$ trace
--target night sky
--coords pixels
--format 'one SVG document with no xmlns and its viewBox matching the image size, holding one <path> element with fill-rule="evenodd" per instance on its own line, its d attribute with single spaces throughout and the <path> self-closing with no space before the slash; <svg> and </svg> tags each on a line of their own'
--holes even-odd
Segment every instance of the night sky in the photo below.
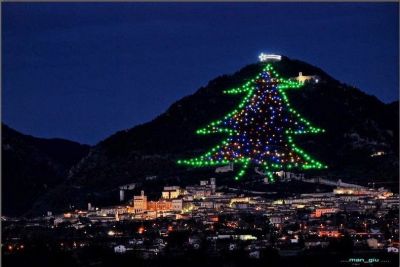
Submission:
<svg viewBox="0 0 400 267">
<path fill-rule="evenodd" d="M 341 81 L 355 86 L 387 103 L 398 99 L 399 25 L 398 3 L 298 3 L 227 3 L 223 4 L 211 3 L 155 3 L 151 4 L 129 3 L 67 3 L 2 3 L 2 110 L 3 122 L 24 133 L 42 137 L 59 137 L 90 144 L 94 144 L 116 132 L 150 120 L 166 110 L 173 102 L 192 93 L 218 75 L 233 73 L 248 64 L 256 62 L 259 52 L 275 53 L 302 60 L 319 67 Z"/>
</svg>

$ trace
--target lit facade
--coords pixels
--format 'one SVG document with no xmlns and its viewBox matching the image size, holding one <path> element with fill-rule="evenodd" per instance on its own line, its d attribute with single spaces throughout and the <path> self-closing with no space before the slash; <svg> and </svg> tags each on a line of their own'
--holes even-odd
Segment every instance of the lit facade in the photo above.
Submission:
<svg viewBox="0 0 400 267">
<path fill-rule="evenodd" d="M 315 217 L 318 218 L 325 214 L 328 214 L 335 213 L 339 210 L 336 208 L 319 208 L 315 210 Z"/>
<path fill-rule="evenodd" d="M 162 198 L 165 199 L 175 199 L 179 197 L 181 195 L 182 191 L 180 187 L 178 186 L 166 186 L 162 192 Z"/>
<path fill-rule="evenodd" d="M 134 196 L 133 203 L 133 207 L 134 213 L 141 213 L 147 210 L 147 206 L 148 202 L 147 200 L 147 196 L 144 195 L 144 191 L 142 189 L 141 193 L 142 194 L 138 196 Z"/>
<path fill-rule="evenodd" d="M 320 77 L 315 75 L 311 75 L 307 76 L 303 75 L 302 72 L 299 72 L 299 75 L 297 77 L 293 78 L 295 80 L 301 83 L 309 82 L 313 81 L 312 82 L 318 83 L 320 79 Z"/>
<path fill-rule="evenodd" d="M 158 201 L 149 201 L 147 205 L 147 209 L 150 211 L 168 211 L 172 210 L 172 201 L 164 200 L 160 200 Z"/>
</svg>

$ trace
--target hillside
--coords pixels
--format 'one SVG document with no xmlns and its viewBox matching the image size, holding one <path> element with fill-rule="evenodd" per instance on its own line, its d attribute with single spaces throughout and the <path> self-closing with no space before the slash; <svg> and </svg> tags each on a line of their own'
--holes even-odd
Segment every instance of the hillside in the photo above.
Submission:
<svg viewBox="0 0 400 267">
<path fill-rule="evenodd" d="M 22 134 L 12 129 L 6 125 L 2 124 L 2 214 L 9 215 L 20 215 L 31 209 L 33 203 L 39 197 L 63 182 L 64 182 L 68 175 L 68 170 L 89 152 L 89 146 L 61 139 L 44 139 Z"/>
<path fill-rule="evenodd" d="M 195 134 L 195 130 L 212 120 L 220 118 L 240 102 L 241 96 L 224 95 L 221 91 L 240 85 L 257 74 L 263 66 L 259 63 L 247 66 L 232 75 L 223 75 L 211 81 L 192 95 L 183 98 L 175 103 L 165 112 L 152 121 L 115 134 L 92 147 L 88 155 L 71 169 L 68 181 L 59 186 L 44 196 L 35 205 L 35 212 L 50 209 L 61 209 L 71 204 L 84 207 L 88 201 L 97 204 L 109 204 L 118 200 L 116 188 L 120 185 L 133 182 L 143 182 L 146 176 L 157 175 L 160 182 L 156 185 L 180 181 L 184 183 L 195 177 L 207 178 L 211 175 L 216 176 L 220 184 L 224 181 L 224 175 L 215 175 L 213 169 L 195 170 L 177 166 L 175 161 L 180 158 L 191 157 L 200 154 L 219 141 L 222 137 L 217 135 L 199 136 Z M 284 57 L 282 61 L 274 63 L 274 68 L 285 78 L 297 76 L 300 71 L 305 75 L 320 75 L 321 83 L 307 85 L 301 89 L 288 92 L 289 101 L 297 110 L 313 123 L 325 129 L 327 133 L 316 136 L 304 136 L 297 138 L 296 143 L 329 166 L 328 170 L 317 172 L 306 172 L 307 176 L 324 175 L 365 184 L 372 180 L 394 182 L 398 180 L 398 102 L 386 105 L 373 96 L 367 95 L 358 89 L 339 82 L 320 69 L 303 62 Z M 384 151 L 385 155 L 377 157 L 370 156 L 377 151 Z"/>
</svg>

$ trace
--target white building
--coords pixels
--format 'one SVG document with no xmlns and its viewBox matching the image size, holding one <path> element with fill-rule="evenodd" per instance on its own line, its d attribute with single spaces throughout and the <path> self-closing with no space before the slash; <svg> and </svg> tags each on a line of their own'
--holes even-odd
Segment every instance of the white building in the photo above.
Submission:
<svg viewBox="0 0 400 267">
<path fill-rule="evenodd" d="M 162 194 L 162 198 L 165 199 L 175 199 L 179 197 L 181 195 L 182 191 L 180 187 L 178 186 L 165 186 L 163 191 Z"/>
<path fill-rule="evenodd" d="M 118 254 L 122 254 L 126 252 L 127 249 L 126 248 L 124 245 L 119 245 L 115 247 L 114 248 L 114 252 Z"/>
<path fill-rule="evenodd" d="M 313 82 L 318 83 L 320 81 L 320 77 L 316 75 L 310 75 L 306 76 L 301 73 L 303 72 L 299 72 L 299 75 L 297 77 L 291 78 L 301 83 L 309 82 Z"/>
</svg>

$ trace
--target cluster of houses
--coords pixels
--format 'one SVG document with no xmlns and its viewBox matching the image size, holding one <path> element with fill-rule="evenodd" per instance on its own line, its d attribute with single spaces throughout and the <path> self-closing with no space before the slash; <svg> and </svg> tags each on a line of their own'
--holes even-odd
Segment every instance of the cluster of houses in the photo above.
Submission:
<svg viewBox="0 0 400 267">
<path fill-rule="evenodd" d="M 391 219 L 386 216 L 392 211 L 398 209 L 399 203 L 398 195 L 383 189 L 372 189 L 344 183 L 340 181 L 335 184 L 344 186 L 335 188 L 332 192 L 323 193 L 301 194 L 294 197 L 275 199 L 269 199 L 259 196 L 250 196 L 231 193 L 217 192 L 216 179 L 204 180 L 197 185 L 188 186 L 184 188 L 177 186 L 165 186 L 158 201 L 149 201 L 143 190 L 139 195 L 135 195 L 128 205 L 103 208 L 96 208 L 90 207 L 91 210 L 67 213 L 54 219 L 55 224 L 69 220 L 75 223 L 76 228 L 83 227 L 83 223 L 77 222 L 77 217 L 86 217 L 92 222 L 122 222 L 127 221 L 154 222 L 158 219 L 166 220 L 173 224 L 179 224 L 181 230 L 194 230 L 198 223 L 210 231 L 218 226 L 219 233 L 201 237 L 211 243 L 217 240 L 230 240 L 229 246 L 235 247 L 244 242 L 266 246 L 274 246 L 279 247 L 282 253 L 293 253 L 293 248 L 310 249 L 315 247 L 326 248 L 333 239 L 340 239 L 346 236 L 352 239 L 355 246 L 392 251 L 398 251 L 398 218 Z M 257 218 L 263 225 L 245 226 L 241 225 L 243 213 Z M 271 242 L 271 234 L 254 234 L 254 229 L 264 229 L 266 224 L 275 229 L 276 240 Z M 197 238 L 192 236 L 191 242 L 193 246 L 201 246 L 192 240 Z M 234 219 L 225 220 L 227 216 Z M 115 249 L 120 253 L 121 247 Z M 129 243 L 124 245 L 129 249 Z M 283 174 L 283 177 L 291 175 Z"/>
</svg>

